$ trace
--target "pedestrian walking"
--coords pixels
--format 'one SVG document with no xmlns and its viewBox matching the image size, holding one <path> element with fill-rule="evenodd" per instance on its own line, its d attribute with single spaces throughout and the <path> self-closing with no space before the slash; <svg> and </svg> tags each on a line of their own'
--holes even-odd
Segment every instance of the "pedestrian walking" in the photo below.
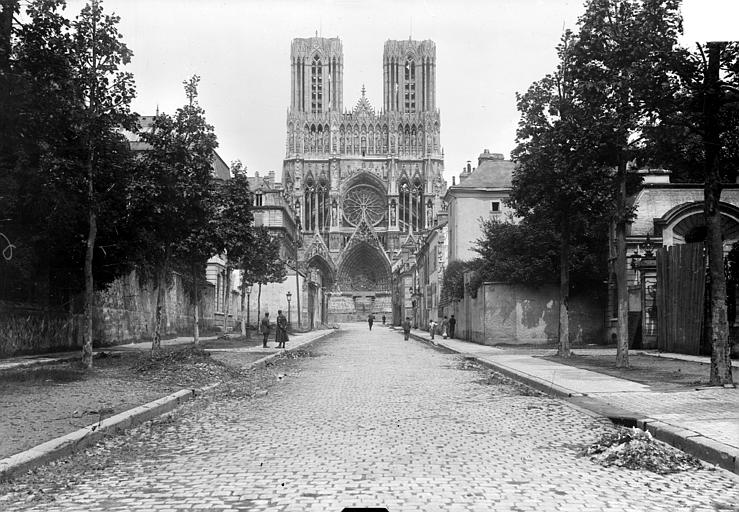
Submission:
<svg viewBox="0 0 739 512">
<path fill-rule="evenodd" d="M 371 312 L 368 317 L 368 323 L 370 332 L 371 332 L 374 321 L 374 316 Z"/>
<path fill-rule="evenodd" d="M 382 315 L 382 324 L 385 325 L 386 321 L 386 316 L 384 315 Z"/>
<path fill-rule="evenodd" d="M 270 332 L 270 328 L 269 313 L 265 313 L 264 317 L 261 321 L 260 326 L 260 331 L 263 336 L 263 348 L 267 348 L 267 345 Z"/>
<path fill-rule="evenodd" d="M 402 323 L 402 327 L 404 332 L 404 339 L 407 340 L 409 339 L 410 329 L 411 331 L 411 325 L 410 318 L 406 317 L 405 321 Z"/>
<path fill-rule="evenodd" d="M 289 341 L 287 331 L 287 318 L 283 315 L 282 310 L 278 310 L 278 314 L 276 324 L 276 340 L 278 344 L 277 348 L 285 348 L 286 341 Z"/>
<path fill-rule="evenodd" d="M 434 339 L 437 326 L 437 321 L 436 323 L 433 319 L 429 319 L 429 331 L 431 340 L 433 340 Z"/>
<path fill-rule="evenodd" d="M 454 338 L 456 324 L 456 320 L 453 314 L 452 314 L 449 320 L 448 325 L 448 331 L 449 337 L 450 339 Z"/>
<path fill-rule="evenodd" d="M 443 338 L 446 339 L 448 334 L 448 327 L 449 321 L 446 315 L 444 317 L 441 324 L 441 330 Z"/>
</svg>

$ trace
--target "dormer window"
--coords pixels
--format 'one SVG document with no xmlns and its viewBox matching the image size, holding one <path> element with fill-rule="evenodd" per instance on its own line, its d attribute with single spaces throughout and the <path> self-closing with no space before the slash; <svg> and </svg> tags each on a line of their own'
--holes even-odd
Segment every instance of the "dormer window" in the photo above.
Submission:
<svg viewBox="0 0 739 512">
<path fill-rule="evenodd" d="M 257 190 L 255 193 L 254 198 L 254 206 L 263 206 L 263 195 L 261 190 Z"/>
</svg>

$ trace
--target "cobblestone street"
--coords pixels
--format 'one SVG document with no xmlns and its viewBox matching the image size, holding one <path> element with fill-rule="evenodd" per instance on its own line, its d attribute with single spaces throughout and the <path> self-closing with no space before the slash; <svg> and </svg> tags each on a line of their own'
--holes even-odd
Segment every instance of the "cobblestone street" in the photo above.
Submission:
<svg viewBox="0 0 739 512">
<path fill-rule="evenodd" d="M 728 510 L 739 502 L 739 480 L 724 470 L 707 470 L 662 476 L 653 473 L 598 466 L 577 453 L 584 444 L 594 441 L 607 425 L 556 400 L 542 396 L 530 396 L 507 384 L 485 384 L 481 372 L 462 370 L 460 356 L 442 353 L 378 325 L 370 333 L 365 324 L 345 325 L 340 333 L 313 345 L 313 357 L 295 361 L 295 369 L 261 398 L 216 400 L 207 407 L 193 407 L 173 421 L 153 430 L 146 458 L 120 462 L 104 470 L 80 476 L 86 482 L 72 487 L 48 504 L 3 503 L 3 509 L 76 510 L 286 510 L 340 511 L 344 507 L 386 506 L 389 511 L 590 510 Z"/>
</svg>

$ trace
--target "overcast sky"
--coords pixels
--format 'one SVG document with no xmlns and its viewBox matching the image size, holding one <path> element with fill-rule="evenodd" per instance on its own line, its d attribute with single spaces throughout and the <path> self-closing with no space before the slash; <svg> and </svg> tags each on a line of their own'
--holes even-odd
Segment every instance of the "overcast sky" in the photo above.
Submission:
<svg viewBox="0 0 739 512">
<path fill-rule="evenodd" d="M 485 148 L 508 156 L 514 145 L 518 119 L 514 93 L 525 91 L 531 83 L 554 69 L 556 45 L 564 27 L 573 28 L 583 9 L 583 0 L 320 0 L 105 0 L 103 6 L 121 17 L 120 30 L 135 56 L 129 69 L 135 74 L 138 96 L 132 107 L 143 116 L 153 114 L 156 110 L 171 113 L 186 101 L 181 82 L 193 74 L 201 75 L 200 102 L 216 132 L 220 144 L 218 152 L 227 163 L 239 158 L 247 165 L 250 176 L 255 171 L 280 173 L 285 152 L 286 118 L 290 95 L 290 43 L 293 38 L 318 35 L 341 38 L 344 52 L 344 108 L 354 107 L 364 83 L 369 101 L 379 110 L 382 104 L 382 49 L 386 39 L 432 39 L 437 46 L 437 105 L 441 113 L 441 140 L 445 153 L 446 178 L 449 183 L 469 159 L 476 165 L 477 157 Z M 739 0 L 684 0 L 685 33 L 690 40 L 738 38 Z M 68 12 L 75 16 L 84 1 L 70 0 Z"/>
</svg>

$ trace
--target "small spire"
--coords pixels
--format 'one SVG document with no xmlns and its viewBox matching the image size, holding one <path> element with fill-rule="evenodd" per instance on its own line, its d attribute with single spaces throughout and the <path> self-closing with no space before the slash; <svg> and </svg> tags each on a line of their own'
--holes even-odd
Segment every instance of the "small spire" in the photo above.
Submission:
<svg viewBox="0 0 739 512">
<path fill-rule="evenodd" d="M 366 97 L 365 96 L 365 86 L 364 84 L 362 85 L 361 94 L 362 98 Z"/>
</svg>

